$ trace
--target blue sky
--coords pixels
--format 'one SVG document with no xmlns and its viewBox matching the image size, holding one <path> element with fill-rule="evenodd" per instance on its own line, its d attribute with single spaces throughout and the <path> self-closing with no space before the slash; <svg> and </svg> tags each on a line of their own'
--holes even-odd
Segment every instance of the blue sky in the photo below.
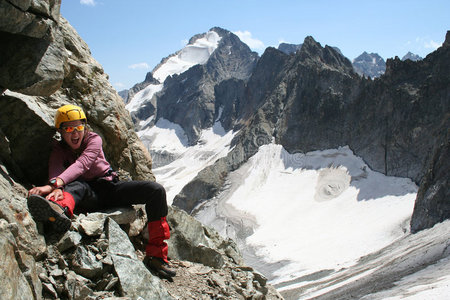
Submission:
<svg viewBox="0 0 450 300">
<path fill-rule="evenodd" d="M 87 43 L 95 59 L 100 62 L 109 76 L 111 84 L 118 90 L 129 88 L 135 84 L 144 80 L 146 73 L 150 71 L 165 57 L 182 48 L 192 35 L 206 32 L 213 27 L 218 26 L 238 34 L 252 49 L 261 55 L 266 47 L 276 47 L 282 42 L 301 44 L 305 37 L 310 35 L 323 46 L 328 45 L 338 47 L 346 57 L 352 60 L 364 51 L 377 53 L 385 59 L 396 56 L 401 57 L 410 51 L 424 57 L 441 45 L 445 38 L 446 31 L 450 29 L 450 0 L 381 0 L 377 1 L 335 0 L 296 1 L 292 0 L 198 0 L 194 1 L 182 0 L 62 0 L 61 13 L 70 23 Z"/>
</svg>

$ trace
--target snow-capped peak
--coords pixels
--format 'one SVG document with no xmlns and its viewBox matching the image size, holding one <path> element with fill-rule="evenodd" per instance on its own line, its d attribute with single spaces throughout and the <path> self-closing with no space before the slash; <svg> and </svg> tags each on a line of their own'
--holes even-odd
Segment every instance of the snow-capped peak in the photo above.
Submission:
<svg viewBox="0 0 450 300">
<path fill-rule="evenodd" d="M 194 43 L 186 45 L 185 47 L 170 57 L 163 63 L 155 68 L 152 75 L 162 83 L 169 76 L 182 73 L 194 65 L 206 63 L 210 56 L 218 46 L 221 37 L 214 31 L 209 31 L 201 38 L 197 39 Z"/>
</svg>

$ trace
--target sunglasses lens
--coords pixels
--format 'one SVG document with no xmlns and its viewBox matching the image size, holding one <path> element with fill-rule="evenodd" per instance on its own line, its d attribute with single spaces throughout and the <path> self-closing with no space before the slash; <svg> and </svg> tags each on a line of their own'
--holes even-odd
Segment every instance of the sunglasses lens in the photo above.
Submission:
<svg viewBox="0 0 450 300">
<path fill-rule="evenodd" d="M 75 127 L 72 126 L 62 127 L 65 132 L 67 133 L 71 133 L 75 130 L 80 131 L 80 132 L 84 130 L 85 126 L 83 125 L 79 125 Z"/>
</svg>

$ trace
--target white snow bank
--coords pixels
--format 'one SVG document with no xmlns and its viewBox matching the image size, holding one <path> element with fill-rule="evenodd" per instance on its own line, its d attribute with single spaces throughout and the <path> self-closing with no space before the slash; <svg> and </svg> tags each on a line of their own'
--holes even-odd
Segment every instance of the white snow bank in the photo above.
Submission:
<svg viewBox="0 0 450 300">
<path fill-rule="evenodd" d="M 163 64 L 153 71 L 153 77 L 162 82 L 169 76 L 182 73 L 194 65 L 206 63 L 210 56 L 218 46 L 218 44 L 221 38 L 215 31 L 208 31 L 204 37 L 196 40 L 193 44 L 189 44 L 173 56 L 172 56 Z"/>
<path fill-rule="evenodd" d="M 126 108 L 130 113 L 138 110 L 145 102 L 150 101 L 154 94 L 162 90 L 163 86 L 163 84 L 153 85 L 155 84 L 150 84 L 145 88 L 134 95 L 134 96 L 126 106 Z"/>
<path fill-rule="evenodd" d="M 144 144 L 149 150 L 161 151 L 167 151 L 173 154 L 180 154 L 187 150 L 188 141 L 187 137 L 182 127 L 161 117 L 153 127 L 142 130 L 138 132 L 137 131 L 138 135 Z"/>
<path fill-rule="evenodd" d="M 390 177 L 370 170 L 368 166 L 347 147 L 336 149 L 291 155 L 279 145 L 272 144 L 261 147 L 258 153 L 239 169 L 229 175 L 230 192 L 225 201 L 241 212 L 236 218 L 244 218 L 248 215 L 257 223 L 252 234 L 245 241 L 246 245 L 257 248 L 256 254 L 261 258 L 261 265 L 290 260 L 291 263 L 271 274 L 279 278 L 272 283 L 284 281 L 320 270 L 341 268 L 353 264 L 359 258 L 382 248 L 403 235 L 412 212 L 418 187 L 410 179 Z M 203 219 L 211 220 L 207 213 Z M 223 228 L 216 228 L 220 232 L 224 232 Z"/>
</svg>

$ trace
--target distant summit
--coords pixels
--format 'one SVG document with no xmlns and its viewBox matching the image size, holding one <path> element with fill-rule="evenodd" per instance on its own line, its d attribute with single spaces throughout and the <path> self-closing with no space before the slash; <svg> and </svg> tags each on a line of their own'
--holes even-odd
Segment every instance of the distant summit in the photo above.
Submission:
<svg viewBox="0 0 450 300">
<path fill-rule="evenodd" d="M 303 44 L 296 44 L 280 43 L 278 47 L 278 51 L 279 50 L 289 55 L 290 54 L 296 53 L 297 51 L 301 49 L 302 45 Z"/>
<path fill-rule="evenodd" d="M 402 61 L 404 61 L 408 59 L 412 61 L 418 61 L 424 59 L 418 55 L 411 52 L 408 52 L 407 54 L 403 56 Z"/>
<path fill-rule="evenodd" d="M 383 75 L 386 69 L 386 64 L 384 59 L 376 53 L 371 53 L 363 52 L 362 54 L 353 60 L 352 64 L 355 71 L 357 73 L 360 75 L 369 76 L 373 78 Z"/>
</svg>

